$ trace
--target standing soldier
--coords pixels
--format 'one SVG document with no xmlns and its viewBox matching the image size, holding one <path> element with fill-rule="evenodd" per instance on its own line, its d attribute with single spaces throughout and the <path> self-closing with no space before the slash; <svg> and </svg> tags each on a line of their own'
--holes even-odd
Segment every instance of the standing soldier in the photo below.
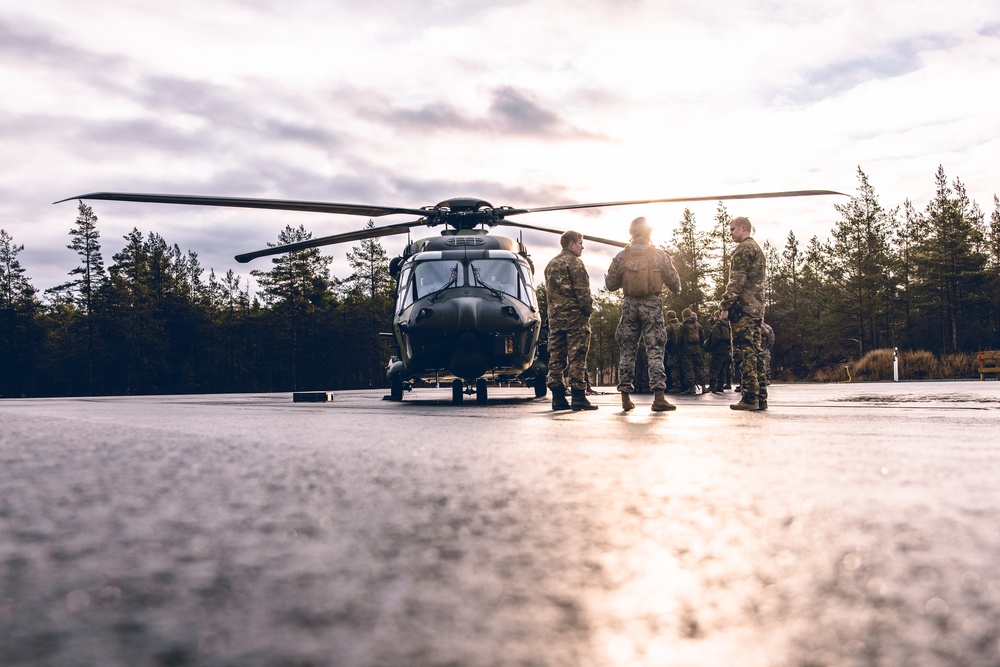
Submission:
<svg viewBox="0 0 1000 667">
<path fill-rule="evenodd" d="M 771 355 L 775 340 L 773 328 L 767 323 L 762 321 L 761 335 L 761 339 L 764 363 L 765 375 L 768 383 L 772 376 L 771 359 Z"/>
<path fill-rule="evenodd" d="M 683 388 L 680 363 L 678 353 L 678 342 L 680 323 L 674 310 L 668 310 L 666 314 L 665 323 L 666 337 L 665 354 L 666 392 L 671 393 L 680 393 Z"/>
<path fill-rule="evenodd" d="M 590 318 L 593 308 L 593 299 L 590 289 L 589 276 L 580 257 L 584 248 L 582 235 L 574 231 L 566 231 L 560 238 L 562 251 L 548 263 L 544 271 L 547 297 L 549 330 L 548 339 L 549 357 L 547 383 L 552 392 L 552 410 L 594 410 L 599 407 L 590 403 L 586 397 L 586 364 L 591 335 Z M 564 373 L 568 376 L 572 399 L 572 403 L 567 401 Z"/>
<path fill-rule="evenodd" d="M 623 410 L 628 411 L 635 407 L 629 396 L 634 390 L 634 381 L 636 353 L 640 339 L 644 342 L 648 367 L 649 384 L 654 393 L 652 411 L 667 411 L 676 409 L 665 398 L 666 379 L 663 364 L 666 335 L 659 295 L 664 285 L 677 294 L 680 290 L 680 279 L 669 256 L 662 250 L 652 245 L 650 239 L 652 229 L 644 217 L 637 217 L 630 225 L 631 243 L 613 259 L 606 277 L 606 288 L 610 291 L 622 290 L 624 295 L 621 318 L 616 333 L 616 340 L 620 347 L 619 380 L 618 389 L 621 393 Z"/>
<path fill-rule="evenodd" d="M 705 349 L 711 354 L 709 377 L 710 391 L 714 394 L 722 394 L 732 361 L 732 346 L 731 327 L 729 321 L 721 318 L 721 312 L 717 310 L 713 316 L 713 323 L 708 338 L 705 343 Z"/>
<path fill-rule="evenodd" d="M 738 244 L 732 253 L 730 279 L 720 305 L 723 317 L 728 317 L 732 327 L 734 354 L 738 353 L 740 360 L 740 384 L 742 400 L 730 406 L 734 410 L 767 410 L 767 385 L 761 346 L 761 325 L 764 315 L 764 292 L 766 277 L 766 258 L 760 247 L 751 236 L 751 224 L 748 218 L 741 216 L 731 220 L 729 227 L 732 240 Z"/>
<path fill-rule="evenodd" d="M 686 387 L 684 393 L 693 395 L 698 393 L 698 388 L 705 384 L 704 359 L 704 335 L 696 312 L 690 308 L 685 308 L 682 313 L 683 319 L 680 328 L 678 347 L 684 387 Z"/>
</svg>

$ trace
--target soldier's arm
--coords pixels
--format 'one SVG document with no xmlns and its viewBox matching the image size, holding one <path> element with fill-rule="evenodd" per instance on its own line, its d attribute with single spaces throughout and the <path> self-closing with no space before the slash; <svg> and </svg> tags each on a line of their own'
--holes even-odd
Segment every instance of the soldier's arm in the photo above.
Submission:
<svg viewBox="0 0 1000 667">
<path fill-rule="evenodd" d="M 589 275 L 581 259 L 571 263 L 570 270 L 572 283 L 581 311 L 584 315 L 589 317 L 593 310 L 593 298 L 590 288 Z"/>
<path fill-rule="evenodd" d="M 622 270 L 621 268 L 620 253 L 613 260 L 605 277 L 605 288 L 609 291 L 615 291 L 621 288 L 622 284 Z"/>
<path fill-rule="evenodd" d="M 660 257 L 661 265 L 660 267 L 661 277 L 665 285 L 675 294 L 679 294 L 681 290 L 681 283 L 678 272 L 674 266 L 671 258 L 667 253 L 663 252 Z"/>
<path fill-rule="evenodd" d="M 737 249 L 733 256 L 729 282 L 727 285 L 726 291 L 720 303 L 720 309 L 726 311 L 730 309 L 737 300 L 742 292 L 747 282 L 746 259 L 745 255 Z"/>
</svg>

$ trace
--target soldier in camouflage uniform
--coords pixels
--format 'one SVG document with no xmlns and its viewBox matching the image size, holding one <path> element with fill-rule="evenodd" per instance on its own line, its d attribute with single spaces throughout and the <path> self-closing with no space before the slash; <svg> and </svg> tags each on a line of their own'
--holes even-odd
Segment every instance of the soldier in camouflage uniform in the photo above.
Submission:
<svg viewBox="0 0 1000 667">
<path fill-rule="evenodd" d="M 732 327 L 734 352 L 738 351 L 740 359 L 740 382 L 742 401 L 730 406 L 733 410 L 767 410 L 767 384 L 761 342 L 761 325 L 764 315 L 764 291 L 766 279 L 766 261 L 764 253 L 751 235 L 751 225 L 747 217 L 733 218 L 729 226 L 732 239 L 738 244 L 732 253 L 730 279 L 720 305 L 723 317 L 728 317 Z"/>
<path fill-rule="evenodd" d="M 705 383 L 704 352 L 704 337 L 702 328 L 698 320 L 697 312 L 688 307 L 682 312 L 683 320 L 679 329 L 678 350 L 685 394 L 695 395 Z"/>
<path fill-rule="evenodd" d="M 680 321 L 674 310 L 667 310 L 665 320 L 666 340 L 664 361 L 666 378 L 666 393 L 680 393 L 683 388 L 677 341 L 679 336 Z"/>
<path fill-rule="evenodd" d="M 606 288 L 610 291 L 622 290 L 624 295 L 621 318 L 616 333 L 616 340 L 620 347 L 619 380 L 618 389 L 621 393 L 623 410 L 628 411 L 635 407 L 629 396 L 634 390 L 634 380 L 636 353 L 640 339 L 645 343 L 650 388 L 654 391 L 653 411 L 666 411 L 676 409 L 664 397 L 666 379 L 663 364 L 666 335 L 659 295 L 664 285 L 677 294 L 680 290 L 680 279 L 669 255 L 652 245 L 650 238 L 652 229 L 643 216 L 632 221 L 630 228 L 631 243 L 613 259 L 606 277 Z"/>
<path fill-rule="evenodd" d="M 561 237 L 562 252 L 548 263 L 544 271 L 547 299 L 547 310 L 549 330 L 548 339 L 549 357 L 547 383 L 552 392 L 552 410 L 592 410 L 598 408 L 586 399 L 586 364 L 591 335 L 590 319 L 593 309 L 593 302 L 587 270 L 580 258 L 583 250 L 583 237 L 579 232 L 567 231 Z M 566 401 L 566 385 L 564 379 L 564 372 L 568 377 L 573 403 Z"/>
<path fill-rule="evenodd" d="M 717 310 L 713 316 L 713 322 L 708 338 L 705 343 L 705 350 L 711 354 L 709 377 L 710 391 L 714 394 L 721 394 L 732 363 L 732 347 L 731 326 L 728 320 L 720 317 L 721 313 Z"/>
</svg>

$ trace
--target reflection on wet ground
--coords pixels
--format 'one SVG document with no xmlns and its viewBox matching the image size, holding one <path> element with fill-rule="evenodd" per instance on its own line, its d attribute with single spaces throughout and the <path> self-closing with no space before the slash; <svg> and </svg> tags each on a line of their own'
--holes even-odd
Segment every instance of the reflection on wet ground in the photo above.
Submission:
<svg viewBox="0 0 1000 667">
<path fill-rule="evenodd" d="M 648 396 L 638 396 L 636 411 L 622 414 L 615 393 L 597 395 L 598 412 L 554 413 L 523 389 L 496 389 L 489 405 L 450 406 L 448 390 L 408 396 L 401 405 L 381 401 L 381 392 L 344 392 L 328 404 L 293 404 L 289 395 L 59 399 L 0 402 L 0 665 L 317 665 L 1000 665 L 1000 547 L 996 383 L 774 386 L 767 414 L 728 411 L 734 396 L 677 397 L 675 413 L 650 413 Z"/>
</svg>

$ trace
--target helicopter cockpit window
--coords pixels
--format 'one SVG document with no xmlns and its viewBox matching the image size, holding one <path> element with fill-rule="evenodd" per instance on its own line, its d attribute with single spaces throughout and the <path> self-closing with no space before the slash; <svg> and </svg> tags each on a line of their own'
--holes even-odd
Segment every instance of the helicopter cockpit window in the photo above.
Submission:
<svg viewBox="0 0 1000 667">
<path fill-rule="evenodd" d="M 525 300 L 519 288 L 519 274 L 516 263 L 510 260 L 500 259 L 480 259 L 472 262 L 470 272 L 473 281 L 512 296 L 521 300 Z"/>
<path fill-rule="evenodd" d="M 412 270 L 412 266 L 406 266 L 400 273 L 398 280 L 398 298 L 400 311 L 414 302 L 413 292 L 413 287 L 410 280 Z"/>
<path fill-rule="evenodd" d="M 460 262 L 453 260 L 431 260 L 416 263 L 414 270 L 414 286 L 416 293 L 415 298 L 420 298 L 447 287 L 459 287 L 464 285 L 464 271 Z"/>
<path fill-rule="evenodd" d="M 523 300 L 533 308 L 537 308 L 536 296 L 529 276 L 531 275 L 530 270 L 525 264 L 520 264 L 520 269 L 519 274 L 522 293 L 527 296 Z"/>
</svg>

